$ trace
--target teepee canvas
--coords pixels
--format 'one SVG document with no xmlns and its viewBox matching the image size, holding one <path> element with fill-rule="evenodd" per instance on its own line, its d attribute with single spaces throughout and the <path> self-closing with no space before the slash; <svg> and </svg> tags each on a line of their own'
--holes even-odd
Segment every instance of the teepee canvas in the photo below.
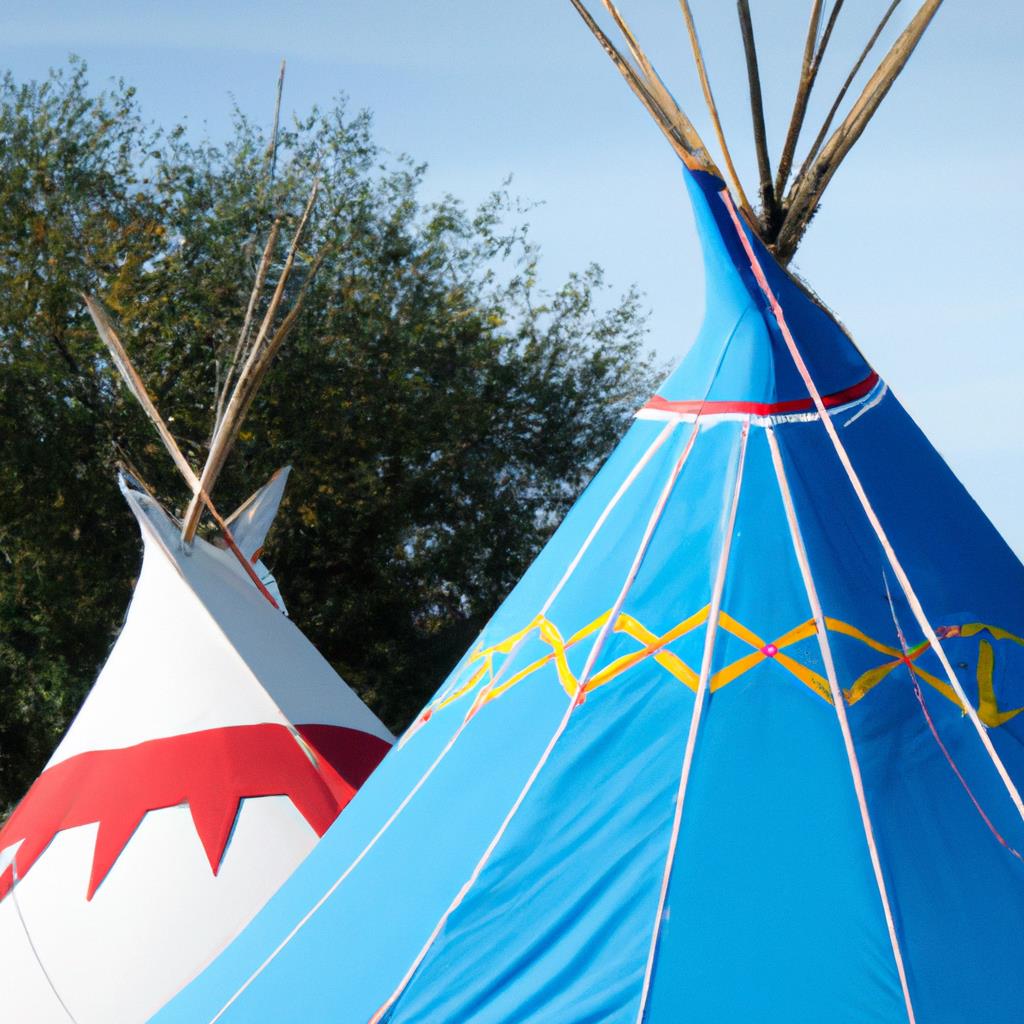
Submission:
<svg viewBox="0 0 1024 1024">
<path fill-rule="evenodd" d="M 638 413 L 634 424 L 540 555 L 411 729 L 295 874 L 224 954 L 154 1019 L 160 1024 L 268 1024 L 279 1021 L 726 1024 L 755 1021 L 1013 1024 L 1024 1001 L 1024 803 L 1024 568 L 835 319 L 782 266 L 834 167 L 809 162 L 775 218 L 744 212 L 619 18 L 635 59 L 624 57 L 574 0 L 679 152 L 704 252 L 708 304 L 702 331 L 681 366 Z M 875 105 L 938 6 L 927 2 L 891 50 L 858 110 Z"/>
<path fill-rule="evenodd" d="M 121 633 L 79 713 L 40 776 L 0 830 L 0 1018 L 13 1024 L 140 1024 L 202 970 L 247 923 L 326 831 L 391 746 L 393 737 L 285 615 L 279 589 L 259 557 L 282 496 L 289 471 L 280 471 L 225 521 L 208 496 L 216 473 L 194 474 L 160 417 L 102 310 L 90 300 L 91 311 L 115 362 L 152 419 L 195 495 L 200 495 L 221 528 L 211 543 L 197 535 L 183 540 L 182 527 L 138 482 L 122 476 L 121 489 L 142 533 L 144 561 Z M 263 331 L 249 353 L 257 364 L 265 355 Z M 229 432 L 214 435 L 213 455 L 230 443 Z"/>
</svg>

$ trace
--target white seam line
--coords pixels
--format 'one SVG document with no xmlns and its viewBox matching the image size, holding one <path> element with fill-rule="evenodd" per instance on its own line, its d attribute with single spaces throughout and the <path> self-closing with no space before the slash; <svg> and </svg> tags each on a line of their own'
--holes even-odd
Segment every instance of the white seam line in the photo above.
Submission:
<svg viewBox="0 0 1024 1024">
<path fill-rule="evenodd" d="M 638 573 L 650 542 L 677 479 L 693 447 L 699 428 L 695 425 L 681 455 L 674 464 L 650 517 L 626 578 L 614 605 L 592 646 L 574 692 L 556 729 L 512 806 L 468 878 L 438 922 L 420 951 L 395 989 L 370 1019 L 369 1024 L 379 1024 L 402 995 L 448 921 L 478 879 L 567 727 L 573 712 L 578 705 L 604 642 Z"/>
<path fill-rule="evenodd" d="M 841 463 L 919 625 L 940 662 L 953 689 L 972 723 L 1020 816 L 1024 821 L 1024 801 L 997 752 L 986 729 L 973 705 L 968 699 L 937 637 L 853 466 L 848 453 L 824 407 L 821 396 L 810 374 L 787 324 L 783 311 L 770 287 L 738 218 L 735 207 L 726 191 L 719 194 L 731 217 L 749 259 L 752 271 L 770 306 L 793 360 L 813 399 Z"/>
<path fill-rule="evenodd" d="M 825 617 L 815 585 L 774 429 L 768 427 L 767 434 L 770 450 L 796 556 L 815 623 L 818 641 L 842 735 L 866 841 L 902 991 L 909 1024 L 915 1024 L 915 1017 L 904 962 L 878 851 L 857 755 L 827 633 Z"/>
<path fill-rule="evenodd" d="M 742 429 L 739 453 L 730 512 L 716 574 L 709 613 L 699 681 L 689 728 L 675 804 L 673 822 L 645 969 L 636 1021 L 642 1024 L 650 988 L 663 915 L 680 832 L 683 807 L 695 750 L 696 741 L 710 680 L 714 646 L 741 489 L 749 427 L 749 422 Z"/>
<path fill-rule="evenodd" d="M 16 859 L 18 853 L 15 853 L 15 858 L 11 861 L 12 873 L 12 885 L 8 895 L 13 902 L 16 914 L 21 924 L 27 944 L 47 984 L 58 1003 L 72 1024 L 79 1024 L 65 1002 L 38 952 L 16 895 L 16 889 L 19 883 Z"/>
<path fill-rule="evenodd" d="M 884 382 L 880 382 L 881 386 L 877 388 L 877 393 L 873 397 L 867 396 L 871 401 L 865 400 L 864 404 L 848 419 L 844 421 L 843 425 L 844 429 L 850 426 L 859 418 L 879 404 L 888 392 L 888 387 Z"/>
<path fill-rule="evenodd" d="M 321 908 L 390 828 L 450 751 L 472 717 L 472 712 L 479 702 L 479 698 L 473 704 L 460 725 L 432 763 L 377 832 L 354 860 L 222 1007 L 209 1023 L 216 1024 L 236 1001 L 277 957 Z M 675 428 L 676 423 L 668 423 L 658 434 L 632 469 L 603 510 L 568 568 L 544 604 L 540 614 L 545 614 L 566 584 L 592 542 L 619 501 Z M 510 651 L 497 674 L 483 692 L 489 692 L 498 682 L 526 639 L 522 638 Z"/>
</svg>

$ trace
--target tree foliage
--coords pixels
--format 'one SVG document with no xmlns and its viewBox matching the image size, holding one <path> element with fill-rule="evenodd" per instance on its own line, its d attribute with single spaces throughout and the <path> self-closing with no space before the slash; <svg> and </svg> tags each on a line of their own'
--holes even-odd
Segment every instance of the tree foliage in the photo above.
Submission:
<svg viewBox="0 0 1024 1024">
<path fill-rule="evenodd" d="M 18 84 L 8 75 L 0 89 L 0 806 L 17 798 L 39 770 L 86 693 L 120 627 L 140 558 L 137 533 L 116 489 L 115 465 L 127 459 L 174 509 L 189 498 L 147 422 L 117 381 L 78 296 L 93 291 L 120 319 L 124 341 L 186 453 L 198 467 L 205 456 L 216 401 L 271 219 L 281 216 L 286 236 L 317 177 L 322 191 L 300 261 L 325 256 L 298 322 L 253 408 L 214 496 L 225 513 L 283 463 L 296 467 L 267 551 L 294 619 L 344 677 L 397 730 L 412 717 L 509 589 L 617 438 L 653 381 L 636 294 L 607 303 L 600 269 L 591 266 L 551 293 L 538 285 L 537 260 L 519 209 L 500 191 L 475 212 L 450 197 L 429 203 L 422 198 L 424 168 L 376 147 L 367 113 L 350 114 L 341 100 L 282 131 L 273 179 L 265 133 L 238 113 L 231 137 L 219 144 L 147 125 L 129 86 L 91 91 L 83 64 L 74 62 L 42 83 Z"/>
</svg>

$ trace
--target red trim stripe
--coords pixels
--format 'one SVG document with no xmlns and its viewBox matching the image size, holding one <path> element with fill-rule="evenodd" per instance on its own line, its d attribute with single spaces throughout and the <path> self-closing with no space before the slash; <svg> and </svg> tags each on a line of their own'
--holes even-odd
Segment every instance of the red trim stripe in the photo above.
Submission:
<svg viewBox="0 0 1024 1024">
<path fill-rule="evenodd" d="M 710 415 L 728 413 L 736 413 L 756 415 L 767 415 L 814 411 L 814 401 L 811 397 L 780 402 L 770 403 L 735 401 L 709 401 L 703 402 L 699 400 L 671 401 L 655 394 L 642 408 L 673 413 Z M 879 380 L 878 374 L 873 371 L 864 380 L 845 389 L 822 397 L 823 405 L 828 408 L 840 406 L 864 397 L 875 387 Z"/>
</svg>

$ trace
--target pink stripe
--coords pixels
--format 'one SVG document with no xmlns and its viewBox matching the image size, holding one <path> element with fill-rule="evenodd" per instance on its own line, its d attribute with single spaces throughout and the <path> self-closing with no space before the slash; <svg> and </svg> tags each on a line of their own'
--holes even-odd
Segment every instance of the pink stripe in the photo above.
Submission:
<svg viewBox="0 0 1024 1024">
<path fill-rule="evenodd" d="M 970 799 L 980 817 L 997 841 L 1012 855 L 1019 860 L 1024 861 L 1024 857 L 1013 847 L 1007 841 L 996 828 L 980 804 L 939 735 L 935 725 L 928 711 L 920 685 L 915 674 L 907 665 L 917 699 L 928 726 L 936 742 L 948 763 Z"/>
<path fill-rule="evenodd" d="M 994 746 L 972 703 L 968 699 L 885 532 L 830 418 L 826 413 L 824 404 L 785 320 L 783 311 L 768 282 L 739 220 L 735 207 L 726 189 L 719 194 L 731 217 L 749 260 L 755 277 L 769 303 L 796 366 L 814 400 L 822 421 L 853 488 L 921 629 L 941 664 L 953 689 L 970 719 L 1020 816 L 1024 821 L 1024 802 Z"/>
<path fill-rule="evenodd" d="M 895 608 L 887 589 L 887 594 L 894 623 L 904 657 L 904 661 L 918 702 L 928 727 L 936 743 L 986 826 L 999 843 L 1012 855 L 1019 860 L 1024 861 L 1024 857 L 1014 848 L 1007 841 L 997 829 L 982 807 L 941 738 L 926 705 L 925 699 L 912 664 L 912 655 L 908 648 L 905 637 L 897 619 Z"/>
<path fill-rule="evenodd" d="M 904 962 L 888 895 L 869 811 L 860 768 L 828 638 L 825 617 L 814 582 L 774 430 L 768 426 L 767 433 L 773 463 L 789 526 L 795 552 L 816 626 L 817 635 L 833 702 L 839 722 L 876 883 L 881 900 L 895 962 L 903 994 L 909 1024 L 915 1024 L 915 1017 Z"/>
<path fill-rule="evenodd" d="M 698 732 L 709 684 L 713 660 L 713 652 L 740 494 L 749 428 L 749 423 L 745 423 L 742 429 L 738 462 L 731 505 L 710 606 L 700 676 L 686 744 L 677 795 L 672 829 L 659 894 L 659 899 L 648 953 L 637 1016 L 637 1024 L 642 1024 L 648 998 L 663 915 L 680 832 L 683 807 L 693 760 Z"/>
<path fill-rule="evenodd" d="M 369 1024 L 379 1024 L 403 993 L 452 915 L 456 911 L 477 881 L 568 726 L 573 712 L 580 704 L 591 672 L 606 638 L 611 630 L 639 570 L 648 547 L 675 483 L 692 449 L 699 430 L 695 423 L 684 450 L 673 466 L 647 524 L 640 544 L 623 585 L 609 615 L 596 638 L 574 692 L 556 729 L 509 811 L 468 878 L 444 913 L 396 988 L 371 1018 Z"/>
</svg>

